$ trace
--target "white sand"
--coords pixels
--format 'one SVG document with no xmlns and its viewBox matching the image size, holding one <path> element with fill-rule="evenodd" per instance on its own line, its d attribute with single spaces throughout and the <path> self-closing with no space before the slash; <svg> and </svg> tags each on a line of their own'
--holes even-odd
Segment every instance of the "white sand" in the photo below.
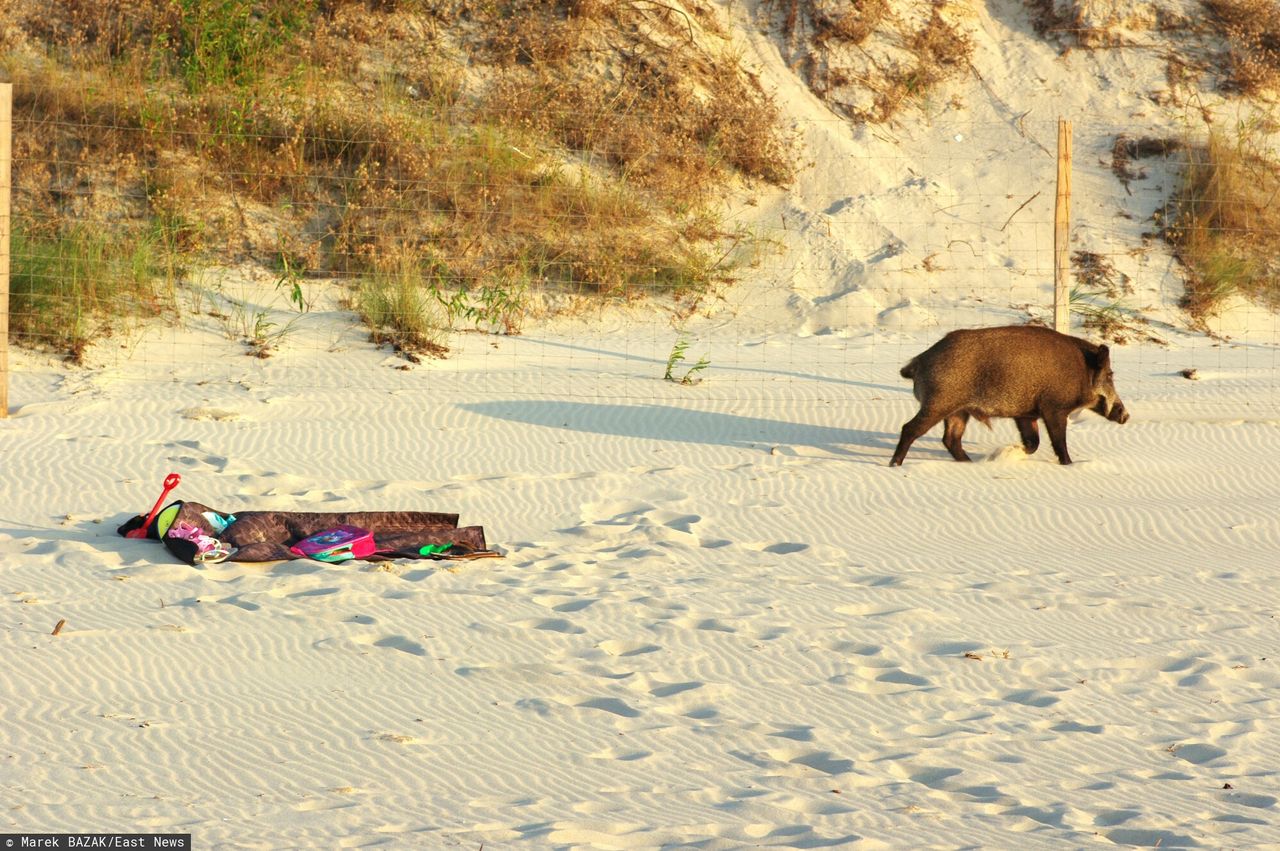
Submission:
<svg viewBox="0 0 1280 851">
<path fill-rule="evenodd" d="M 401 373 L 365 345 L 250 360 L 228 346 L 223 362 L 192 365 L 192 375 L 239 370 L 243 382 L 195 383 L 163 361 L 164 346 L 138 347 L 131 363 L 154 376 L 42 371 L 32 358 L 16 378 L 16 414 L 1 426 L 5 474 L 0 480 L 1 775 L 6 829 L 191 831 L 203 848 L 386 844 L 396 847 L 820 845 L 856 841 L 887 847 L 1115 843 L 1255 847 L 1276 842 L 1277 556 L 1280 551 L 1280 417 L 1254 411 L 1263 387 L 1210 374 L 1197 383 L 1143 367 L 1151 349 L 1118 349 L 1117 370 L 1134 419 L 1122 428 L 1087 414 L 1070 428 L 1075 466 L 1021 454 L 1009 423 L 971 431 L 975 465 L 953 464 L 933 435 L 920 440 L 901 469 L 884 466 L 912 402 L 895 370 L 897 342 L 790 337 L 783 345 L 713 348 L 707 383 L 689 389 L 659 380 L 665 352 L 635 338 L 530 335 L 511 339 L 465 338 L 456 358 Z M 184 474 L 178 495 L 228 509 L 445 509 L 484 526 L 505 559 L 468 563 L 180 565 L 155 543 L 117 538 L 114 525 L 151 505 L 167 470 Z M 1173 351 L 1189 364 L 1205 353 L 1193 341 Z"/>
<path fill-rule="evenodd" d="M 252 360 L 207 317 L 109 342 L 83 371 L 16 354 L 11 415 L 0 427 L 0 830 L 192 832 L 199 847 L 886 847 L 1069 847 L 1102 844 L 1254 848 L 1278 844 L 1280 672 L 1280 401 L 1273 317 L 1245 307 L 1233 343 L 1178 330 L 1174 269 L 1158 245 L 1126 266 L 1167 344 L 1116 348 L 1117 383 L 1134 419 L 1122 428 L 1085 413 L 1069 429 L 1074 466 L 1058 467 L 1048 446 L 1026 458 L 1008 421 L 969 430 L 970 466 L 952 463 L 934 433 L 918 441 L 901 469 L 885 466 L 914 402 L 897 368 L 952 326 L 1022 320 L 1043 295 L 1052 159 L 1019 154 L 1020 134 L 976 141 L 923 191 L 991 202 L 965 223 L 900 192 L 899 168 L 927 174 L 955 133 L 899 128 L 892 168 L 873 168 L 888 143 L 845 129 L 792 84 L 784 91 L 812 150 L 845 153 L 808 172 L 791 192 L 742 209 L 743 219 L 791 214 L 794 227 L 770 232 L 787 246 L 689 326 L 690 361 L 709 356 L 705 383 L 686 388 L 660 379 L 676 333 L 667 319 L 637 310 L 530 325 L 522 337 L 458 336 L 450 359 L 413 366 L 374 348 L 322 290 L 268 361 Z M 184 476 L 175 495 L 229 510 L 442 510 L 484 527 L 503 560 L 332 565 L 307 562 L 184 566 L 153 542 L 118 538 L 115 525 L 151 506 L 168 471 Z M 1119 122 L 1144 91 L 1075 87 L 1051 51 L 1003 30 L 1021 7 L 1002 2 L 974 16 L 982 37 L 975 63 L 1018 113 L 1038 94 L 1018 91 L 1033 66 L 1059 86 L 1062 106 Z M 1141 229 L 1097 204 L 1077 236 L 1121 246 Z M 926 273 L 919 261 L 961 237 L 980 247 L 965 268 Z M 1023 230 L 998 228 L 1035 188 L 1049 189 Z M 1030 190 L 1014 198 L 982 189 L 984 168 Z M 1075 55 L 1120 75 L 1134 53 Z M 248 291 L 284 325 L 281 298 L 260 282 Z M 995 117 L 955 116 L 956 125 L 995 137 Z M 870 225 L 879 214 L 905 250 L 870 260 L 890 238 Z M 1106 165 L 1082 156 L 1080 184 L 1109 176 Z M 785 72 L 754 40 L 774 86 Z M 883 181 L 853 190 L 856 171 Z M 1129 198 L 1112 180 L 1104 201 Z"/>
</svg>

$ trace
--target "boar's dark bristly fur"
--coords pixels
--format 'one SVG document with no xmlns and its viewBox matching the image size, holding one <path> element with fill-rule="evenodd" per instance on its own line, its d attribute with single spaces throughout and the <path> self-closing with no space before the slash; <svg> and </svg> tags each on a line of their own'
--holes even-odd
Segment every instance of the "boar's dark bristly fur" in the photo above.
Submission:
<svg viewBox="0 0 1280 851">
<path fill-rule="evenodd" d="M 922 407 L 904 426 L 890 465 L 900 465 L 913 442 L 940 422 L 944 422 L 943 444 L 957 461 L 970 461 L 960 442 L 970 416 L 990 426 L 991 417 L 1014 418 L 1025 450 L 1034 454 L 1040 442 L 1037 420 L 1042 418 L 1060 464 L 1071 464 L 1066 441 L 1066 422 L 1073 412 L 1087 408 L 1116 423 L 1125 423 L 1129 416 L 1115 389 L 1108 348 L 1037 325 L 955 330 L 901 368 L 901 376 L 913 380 L 914 394 Z"/>
</svg>

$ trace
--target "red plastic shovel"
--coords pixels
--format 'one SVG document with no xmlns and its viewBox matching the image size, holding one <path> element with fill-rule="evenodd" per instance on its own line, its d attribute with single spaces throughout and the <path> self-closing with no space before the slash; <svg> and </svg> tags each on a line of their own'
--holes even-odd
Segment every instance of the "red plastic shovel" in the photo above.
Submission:
<svg viewBox="0 0 1280 851">
<path fill-rule="evenodd" d="M 163 502 L 168 495 L 181 481 L 179 473 L 171 473 L 163 480 L 164 489 L 142 526 L 127 533 L 126 538 L 147 538 L 147 530 L 159 511 Z"/>
</svg>

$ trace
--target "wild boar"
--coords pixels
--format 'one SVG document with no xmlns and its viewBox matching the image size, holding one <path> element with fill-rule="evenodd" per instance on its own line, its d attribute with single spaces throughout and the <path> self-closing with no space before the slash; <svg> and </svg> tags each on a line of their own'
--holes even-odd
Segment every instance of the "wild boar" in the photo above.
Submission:
<svg viewBox="0 0 1280 851">
<path fill-rule="evenodd" d="M 905 425 L 889 466 L 901 465 L 912 443 L 941 421 L 946 421 L 942 441 L 956 461 L 970 461 L 960 442 L 970 416 L 989 426 L 992 417 L 1014 418 L 1026 453 L 1035 453 L 1040 442 L 1037 420 L 1042 418 L 1060 464 L 1071 464 L 1065 433 L 1069 415 L 1085 407 L 1114 422 L 1123 424 L 1130 418 L 1115 389 L 1108 347 L 1038 326 L 1009 326 L 952 331 L 901 369 L 901 376 L 913 380 L 913 392 L 922 407 Z"/>
</svg>

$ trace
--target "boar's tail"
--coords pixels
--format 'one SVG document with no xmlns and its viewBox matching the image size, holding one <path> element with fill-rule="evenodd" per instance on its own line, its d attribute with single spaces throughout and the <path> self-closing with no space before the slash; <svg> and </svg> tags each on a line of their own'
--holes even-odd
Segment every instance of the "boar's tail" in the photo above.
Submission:
<svg viewBox="0 0 1280 851">
<path fill-rule="evenodd" d="M 900 371 L 900 375 L 904 378 L 909 379 L 913 379 L 916 371 L 916 363 L 917 359 L 914 358 L 906 364 Z"/>
</svg>

